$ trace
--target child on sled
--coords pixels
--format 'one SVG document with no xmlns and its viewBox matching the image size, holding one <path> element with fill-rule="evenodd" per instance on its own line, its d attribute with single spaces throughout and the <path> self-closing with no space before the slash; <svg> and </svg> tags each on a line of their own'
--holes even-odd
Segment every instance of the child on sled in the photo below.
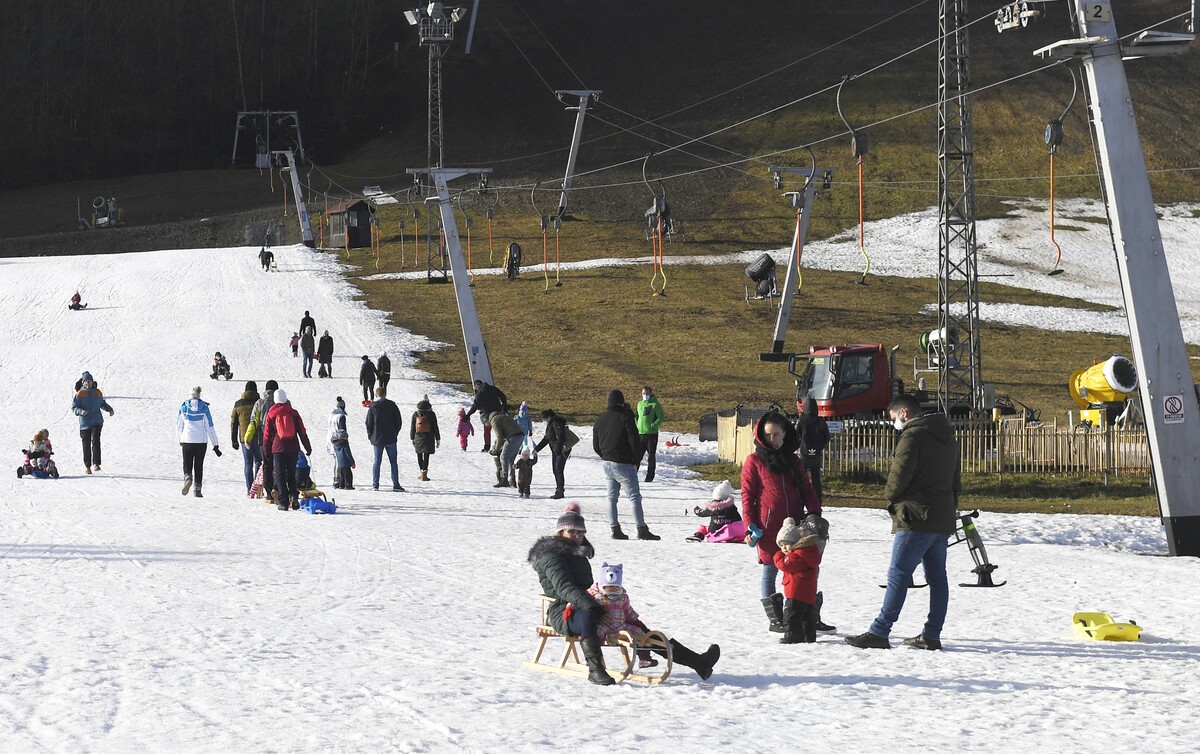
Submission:
<svg viewBox="0 0 1200 754">
<path fill-rule="evenodd" d="M 692 510 L 695 515 L 711 519 L 707 525 L 701 525 L 694 534 L 688 537 L 688 541 L 727 542 L 743 542 L 746 533 L 740 512 L 733 498 L 733 490 L 729 480 L 724 480 L 714 488 L 711 500 L 703 506 L 697 506 Z"/>
<path fill-rule="evenodd" d="M 47 429 L 43 429 L 36 433 L 25 453 L 24 465 L 18 467 L 17 474 L 18 478 L 22 478 L 27 475 L 39 476 L 43 475 L 58 479 L 59 475 L 55 464 L 51 457 L 53 453 Z"/>
<path fill-rule="evenodd" d="M 220 352 L 216 352 L 213 361 L 212 371 L 210 377 L 215 380 L 219 377 L 224 377 L 228 380 L 232 378 L 232 374 L 230 366 L 226 359 Z"/>
</svg>

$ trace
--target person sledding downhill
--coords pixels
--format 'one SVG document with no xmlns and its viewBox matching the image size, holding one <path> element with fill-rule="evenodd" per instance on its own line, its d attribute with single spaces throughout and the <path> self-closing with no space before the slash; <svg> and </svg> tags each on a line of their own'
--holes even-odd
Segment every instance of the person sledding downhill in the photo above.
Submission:
<svg viewBox="0 0 1200 754">
<path fill-rule="evenodd" d="M 70 301 L 67 309 L 74 310 L 79 310 L 87 308 L 87 303 L 81 303 L 81 297 L 79 292 L 75 292 Z"/>
<path fill-rule="evenodd" d="M 17 475 L 19 479 L 25 476 L 58 478 L 59 474 L 55 464 L 52 459 L 53 451 L 49 438 L 48 429 L 43 429 L 35 434 L 28 447 L 24 452 L 24 462 L 17 470 Z"/>
<path fill-rule="evenodd" d="M 211 379 L 216 380 L 220 377 L 224 377 L 227 381 L 231 379 L 232 375 L 231 367 L 226 359 L 220 352 L 216 352 L 213 359 L 212 370 L 210 374 Z"/>
<path fill-rule="evenodd" d="M 308 455 L 312 455 L 312 449 L 301 417 L 289 403 L 285 390 L 281 388 L 274 391 L 274 405 L 267 413 L 263 427 L 263 440 L 264 452 L 272 454 L 274 477 L 274 499 L 279 510 L 299 510 L 299 502 L 296 469 L 301 444 Z"/>
</svg>

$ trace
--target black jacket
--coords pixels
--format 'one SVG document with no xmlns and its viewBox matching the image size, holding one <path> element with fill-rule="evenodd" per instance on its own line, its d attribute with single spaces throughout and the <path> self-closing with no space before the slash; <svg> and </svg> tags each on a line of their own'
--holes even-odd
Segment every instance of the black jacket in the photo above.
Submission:
<svg viewBox="0 0 1200 754">
<path fill-rule="evenodd" d="M 598 417 L 593 426 L 593 449 L 602 460 L 625 464 L 635 464 L 640 462 L 640 444 L 635 415 L 621 404 L 620 406 L 612 406 Z"/>
<path fill-rule="evenodd" d="M 365 359 L 362 363 L 360 370 L 360 385 L 372 385 L 376 382 L 377 368 L 371 363 L 369 359 Z"/>
<path fill-rule="evenodd" d="M 492 384 L 484 383 L 475 392 L 475 398 L 466 415 L 471 416 L 474 412 L 479 411 L 486 421 L 490 414 L 499 411 L 507 411 L 508 407 L 507 398 L 501 390 Z"/>
<path fill-rule="evenodd" d="M 402 416 L 398 407 L 392 400 L 382 398 L 373 402 L 366 415 L 366 425 L 369 441 L 372 445 L 386 445 L 395 443 L 402 427 Z"/>
<path fill-rule="evenodd" d="M 378 358 L 376 369 L 378 376 L 382 379 L 390 378 L 390 359 L 386 355 L 382 355 Z"/>
<path fill-rule="evenodd" d="M 563 445 L 566 438 L 566 425 L 565 420 L 558 416 L 554 416 L 546 421 L 544 436 L 536 445 L 534 449 L 535 452 L 539 451 L 548 445 L 553 455 L 562 455 L 564 451 Z"/>
<path fill-rule="evenodd" d="M 318 360 L 321 363 L 331 363 L 334 350 L 333 337 L 324 334 L 319 340 L 317 348 Z"/>
<path fill-rule="evenodd" d="M 316 333 L 315 320 L 310 316 L 306 316 L 302 318 L 299 331 L 302 336 L 306 331 L 315 337 Z"/>
<path fill-rule="evenodd" d="M 804 409 L 797 424 L 797 430 L 800 441 L 799 453 L 807 468 L 821 468 L 823 452 L 830 442 L 830 434 L 826 420 L 817 414 L 817 408 L 815 400 L 810 397 L 805 401 Z"/>
<path fill-rule="evenodd" d="M 410 439 L 414 446 L 415 452 L 433 454 L 440 443 L 440 432 L 436 415 L 427 401 L 420 401 L 410 420 Z M 430 428 L 428 432 L 419 433 L 416 428 L 418 417 L 425 415 L 428 419 Z"/>
<path fill-rule="evenodd" d="M 568 603 L 576 610 L 589 610 L 602 606 L 587 592 L 593 582 L 589 561 L 595 551 L 587 540 L 577 545 L 569 540 L 555 536 L 546 536 L 537 540 L 529 551 L 528 562 L 537 572 L 543 593 L 555 600 L 549 610 L 549 619 L 552 625 L 559 633 L 568 634 L 567 623 L 563 615 Z"/>
<path fill-rule="evenodd" d="M 957 525 L 956 511 L 962 488 L 959 447 L 946 415 L 938 413 L 911 418 L 905 425 L 898 440 L 884 493 L 893 522 L 893 531 L 904 530 L 950 534 L 954 532 Z"/>
</svg>

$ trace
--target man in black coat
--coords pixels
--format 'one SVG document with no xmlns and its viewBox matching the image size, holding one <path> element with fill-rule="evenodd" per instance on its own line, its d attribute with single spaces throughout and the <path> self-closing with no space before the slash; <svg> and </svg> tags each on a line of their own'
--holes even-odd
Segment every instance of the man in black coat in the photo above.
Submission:
<svg viewBox="0 0 1200 754">
<path fill-rule="evenodd" d="M 307 331 L 308 334 L 315 337 L 317 331 L 315 325 L 315 320 L 310 315 L 309 311 L 306 310 L 300 324 L 299 332 L 302 336 Z"/>
<path fill-rule="evenodd" d="M 363 390 L 363 398 L 364 404 L 369 403 L 371 400 L 376 380 L 377 370 L 367 355 L 363 355 L 360 371 L 360 384 Z"/>
<path fill-rule="evenodd" d="M 484 420 L 483 429 L 483 445 L 482 452 L 489 452 L 491 443 L 491 427 L 488 420 L 491 414 L 498 412 L 508 412 L 507 396 L 495 386 L 476 379 L 474 383 L 474 400 L 465 415 L 469 418 L 474 412 L 479 411 Z"/>
<path fill-rule="evenodd" d="M 378 358 L 376 368 L 380 387 L 386 389 L 390 380 L 391 370 L 390 360 L 386 351 L 383 351 Z"/>
<path fill-rule="evenodd" d="M 326 374 L 324 376 L 332 378 L 332 358 L 334 350 L 334 343 L 332 338 L 326 330 L 318 342 L 317 348 L 318 362 L 325 368 Z"/>
<path fill-rule="evenodd" d="M 617 513 L 618 496 L 623 486 L 633 506 L 638 540 L 657 540 L 662 538 L 651 533 L 644 520 L 640 490 L 638 483 L 637 464 L 641 445 L 633 412 L 626 406 L 623 394 L 620 390 L 613 390 L 609 393 L 607 410 L 599 415 L 593 426 L 593 449 L 604 462 L 603 467 L 608 483 L 608 493 L 610 512 L 609 518 L 613 539 L 629 539 L 620 528 Z"/>
<path fill-rule="evenodd" d="M 393 491 L 405 491 L 399 483 L 397 459 L 397 439 L 402 426 L 402 418 L 400 410 L 394 402 L 386 398 L 386 390 L 378 386 L 375 390 L 376 399 L 368 410 L 366 417 L 366 426 L 369 440 L 374 449 L 374 461 L 372 483 L 372 488 L 378 491 L 380 471 L 383 454 L 387 453 L 390 462 Z"/>
</svg>

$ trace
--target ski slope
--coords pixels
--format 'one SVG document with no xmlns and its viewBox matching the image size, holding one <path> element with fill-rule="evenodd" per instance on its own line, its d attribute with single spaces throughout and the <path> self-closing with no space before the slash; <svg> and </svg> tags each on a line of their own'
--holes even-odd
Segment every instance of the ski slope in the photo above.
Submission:
<svg viewBox="0 0 1200 754">
<path fill-rule="evenodd" d="M 622 562 L 633 605 L 647 622 L 698 650 L 719 641 L 723 657 L 707 683 L 680 666 L 663 687 L 605 687 L 521 668 L 533 651 L 538 585 L 525 553 L 558 517 L 547 456 L 535 469 L 532 500 L 493 487 L 492 458 L 479 452 L 479 435 L 460 453 L 448 427 L 464 396 L 416 369 L 409 353 L 438 345 L 390 326 L 356 299 L 332 256 L 292 246 L 275 250 L 280 272 L 262 273 L 252 248 L 0 260 L 0 442 L 10 469 L 0 482 L 0 585 L 6 641 L 0 649 L 0 752 L 94 752 L 741 751 L 1087 750 L 1196 751 L 1194 713 L 1200 701 L 1200 561 L 1168 558 L 1158 520 L 1120 517 L 984 514 L 979 523 L 1003 589 L 952 589 L 944 652 L 855 650 L 828 636 L 811 645 L 783 646 L 766 629 L 753 554 L 743 546 L 686 543 L 698 520 L 686 512 L 708 498 L 710 485 L 689 480 L 682 464 L 716 454 L 710 445 L 663 449 L 657 482 L 644 488 L 648 521 L 661 543 L 607 539 L 605 487 L 587 432 L 567 467 L 568 499 L 581 502 L 600 561 Z M 336 395 L 347 398 L 358 490 L 337 494 L 338 515 L 308 516 L 245 499 L 240 456 L 228 446 L 230 410 L 246 379 L 278 379 L 310 429 L 315 478 L 331 494 L 331 464 L 322 438 Z M 356 381 L 359 356 L 387 349 L 393 358 L 392 394 L 406 415 L 428 393 L 448 435 L 420 484 L 411 445 L 400 442 L 403 494 L 369 490 L 370 455 Z M 826 619 L 846 634 L 864 631 L 879 608 L 891 541 L 883 511 L 832 509 L 831 538 L 821 576 Z M 173 417 L 195 384 L 211 403 L 225 457 L 207 457 L 204 499 L 180 496 L 181 464 Z M 85 477 L 70 399 L 74 382 L 86 368 L 117 412 L 105 421 L 103 472 Z M 286 344 L 306 308 L 335 339 L 334 380 L 304 379 Z M 1140 643 L 1094 643 L 1075 637 L 1069 620 L 1076 610 L 1106 610 L 1146 627 Z M 40 427 L 50 429 L 61 480 L 17 480 L 18 450 Z M 928 596 L 916 590 L 892 638 L 919 633 Z M 973 580 L 968 552 L 959 545 L 950 554 L 951 583 Z M 227 355 L 236 379 L 216 384 L 206 376 L 214 350 Z M 69 313 L 64 303 L 77 286 L 91 306 Z M 638 385 L 596 386 L 597 407 L 612 386 L 635 392 Z M 521 400 L 521 386 L 501 382 L 511 399 Z"/>
</svg>

